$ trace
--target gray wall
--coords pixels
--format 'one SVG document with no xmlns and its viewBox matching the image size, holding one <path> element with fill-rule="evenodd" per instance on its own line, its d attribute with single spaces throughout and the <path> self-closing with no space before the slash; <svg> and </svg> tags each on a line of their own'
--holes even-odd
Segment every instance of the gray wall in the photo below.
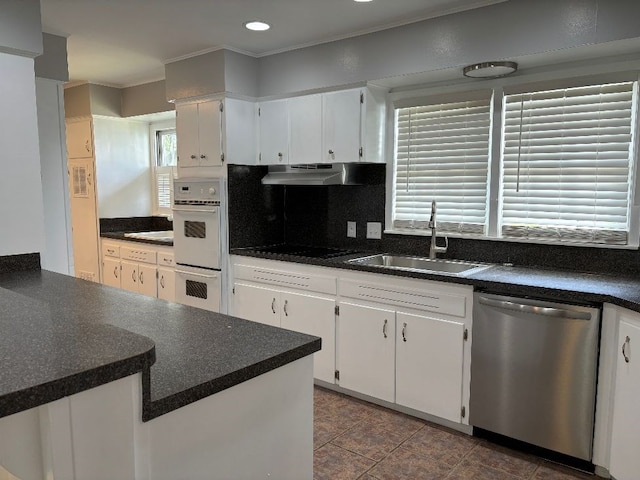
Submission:
<svg viewBox="0 0 640 480">
<path fill-rule="evenodd" d="M 82 116 L 91 116 L 90 85 L 88 83 L 64 89 L 64 95 L 65 117 L 70 118 Z"/>
<path fill-rule="evenodd" d="M 39 0 L 0 0 L 0 52 L 9 53 L 33 58 L 41 54 L 43 50 L 41 30 L 40 4 Z"/>
<path fill-rule="evenodd" d="M 624 39 L 640 37 L 640 3 L 636 0 L 511 0 L 506 2 L 356 37 L 259 58 L 259 96 L 262 97 L 378 80 L 390 77 L 462 66 L 483 61 L 505 59 Z"/>
<path fill-rule="evenodd" d="M 98 115 L 120 117 L 122 100 L 121 89 L 117 88 L 94 84 L 89 84 L 91 108 L 91 114 Z"/>
<path fill-rule="evenodd" d="M 256 58 L 251 57 L 228 50 L 224 50 L 225 72 L 225 91 L 237 94 L 252 97 L 257 97 L 258 93 L 258 62 Z"/>
<path fill-rule="evenodd" d="M 166 100 L 166 91 L 165 80 L 124 88 L 121 91 L 122 95 L 122 105 L 121 112 L 123 117 L 127 117 L 175 110 L 175 105 Z"/>
<path fill-rule="evenodd" d="M 67 40 L 65 37 L 43 33 L 43 54 L 35 58 L 35 69 L 36 77 L 62 81 L 65 82 L 69 81 L 67 55 Z"/>
<path fill-rule="evenodd" d="M 225 55 L 223 49 L 209 53 L 165 64 L 166 96 L 167 100 L 171 100 L 225 93 Z"/>
</svg>

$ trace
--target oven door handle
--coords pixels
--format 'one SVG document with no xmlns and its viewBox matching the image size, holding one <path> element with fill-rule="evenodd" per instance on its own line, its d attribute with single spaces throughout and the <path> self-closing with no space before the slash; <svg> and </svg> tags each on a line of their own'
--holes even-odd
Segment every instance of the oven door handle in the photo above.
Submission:
<svg viewBox="0 0 640 480">
<path fill-rule="evenodd" d="M 213 274 L 207 275 L 203 274 L 195 273 L 179 270 L 176 269 L 175 272 L 183 276 L 192 276 L 210 279 L 217 278 L 218 278 L 218 274 Z"/>
<path fill-rule="evenodd" d="M 214 207 L 210 209 L 197 209 L 179 208 L 175 208 L 175 206 L 172 210 L 174 211 L 188 213 L 216 213 L 217 211 L 217 207 Z"/>
</svg>

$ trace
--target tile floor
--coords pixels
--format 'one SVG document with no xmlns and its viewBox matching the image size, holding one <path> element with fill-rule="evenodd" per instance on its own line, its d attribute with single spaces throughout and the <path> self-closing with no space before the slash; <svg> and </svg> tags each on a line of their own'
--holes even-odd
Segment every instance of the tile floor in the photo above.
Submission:
<svg viewBox="0 0 640 480">
<path fill-rule="evenodd" d="M 462 480 L 579 480 L 599 478 L 554 465 L 536 457 L 517 452 L 397 412 L 315 386 L 314 397 L 314 480 L 430 480 L 435 479 Z"/>
</svg>

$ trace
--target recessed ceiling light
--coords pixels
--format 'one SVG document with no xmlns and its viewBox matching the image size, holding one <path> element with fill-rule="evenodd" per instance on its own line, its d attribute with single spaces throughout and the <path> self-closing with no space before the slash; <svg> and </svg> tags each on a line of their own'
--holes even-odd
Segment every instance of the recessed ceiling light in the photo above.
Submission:
<svg viewBox="0 0 640 480">
<path fill-rule="evenodd" d="M 270 29 L 270 25 L 267 23 L 260 21 L 249 21 L 251 22 L 247 22 L 243 25 L 248 29 L 254 31 L 265 31 L 269 29 Z"/>
<path fill-rule="evenodd" d="M 366 2 L 370 2 L 373 0 L 353 0 L 356 2 L 362 2 L 362 3 Z"/>
</svg>

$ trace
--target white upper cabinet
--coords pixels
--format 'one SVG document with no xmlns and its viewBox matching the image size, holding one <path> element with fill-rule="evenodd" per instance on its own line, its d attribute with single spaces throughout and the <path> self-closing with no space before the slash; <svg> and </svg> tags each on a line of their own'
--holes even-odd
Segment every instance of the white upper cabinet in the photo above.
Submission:
<svg viewBox="0 0 640 480">
<path fill-rule="evenodd" d="M 258 117 L 260 141 L 260 149 L 259 153 L 260 163 L 264 165 L 283 165 L 289 163 L 289 116 L 288 99 L 269 101 L 260 103 Z"/>
<path fill-rule="evenodd" d="M 66 134 L 68 158 L 88 158 L 93 157 L 93 146 L 92 123 L 91 119 L 84 119 L 82 120 L 66 122 Z"/>
<path fill-rule="evenodd" d="M 322 162 L 322 94 L 311 95 L 292 98 L 288 100 L 290 119 L 290 136 L 289 153 L 290 163 L 295 164 L 313 164 Z"/>
<path fill-rule="evenodd" d="M 219 167 L 224 163 L 255 164 L 255 138 L 256 134 L 255 121 L 255 103 L 229 98 L 222 100 L 216 99 L 176 104 L 176 127 L 178 143 L 178 169 L 193 167 Z"/>
<path fill-rule="evenodd" d="M 323 96 L 323 126 L 324 130 L 323 141 L 323 158 L 326 163 L 340 163 L 360 161 L 361 157 L 360 152 L 362 145 L 362 108 L 361 97 L 362 93 L 360 89 L 328 93 Z"/>
</svg>

